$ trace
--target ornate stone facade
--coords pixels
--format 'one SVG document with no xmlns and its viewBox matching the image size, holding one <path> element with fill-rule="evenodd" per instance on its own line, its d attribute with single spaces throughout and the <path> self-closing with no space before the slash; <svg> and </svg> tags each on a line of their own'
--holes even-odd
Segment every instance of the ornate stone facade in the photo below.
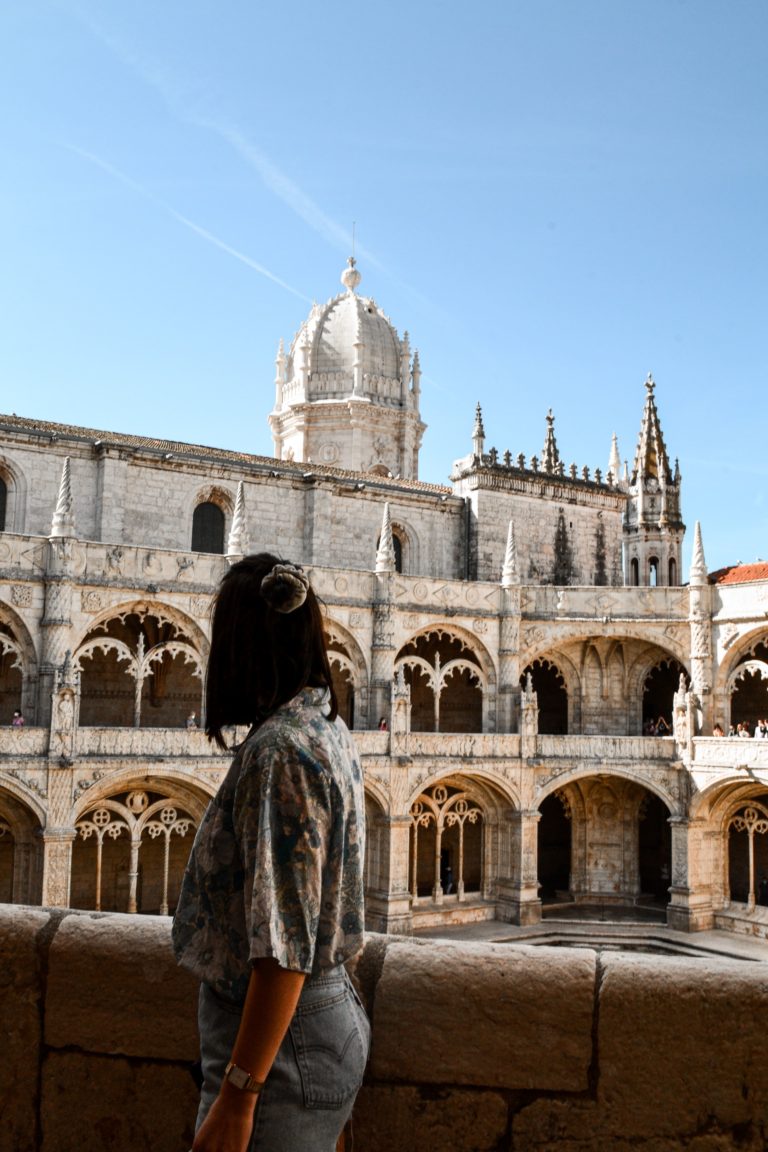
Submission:
<svg viewBox="0 0 768 1152">
<path fill-rule="evenodd" d="M 158 913 L 172 908 L 190 837 L 229 763 L 200 731 L 212 595 L 228 564 L 248 550 L 272 550 L 304 564 L 326 606 L 331 663 L 343 714 L 355 732 L 365 767 L 369 818 L 366 875 L 370 924 L 391 930 L 495 916 L 530 924 L 557 903 L 666 906 L 668 923 L 684 928 L 710 927 L 724 908 L 749 924 L 756 905 L 768 899 L 768 740 L 713 737 L 716 724 L 750 725 L 768 715 L 768 571 L 738 570 L 721 583 L 709 577 L 697 528 L 689 586 L 680 585 L 682 538 L 679 467 L 669 463 L 650 377 L 633 468 L 622 476 L 615 442 L 605 472 L 564 465 L 548 413 L 543 451 L 528 458 L 486 447 L 481 410 L 476 413 L 471 453 L 455 463 L 450 488 L 417 481 L 421 424 L 418 358 L 373 302 L 357 295 L 358 273 L 350 269 L 343 294 L 313 312 L 277 365 L 274 459 L 0 416 L 0 472 L 14 516 L 0 530 L 0 889 L 3 900 Z M 24 713 L 25 727 L 10 727 L 15 709 Z"/>
</svg>

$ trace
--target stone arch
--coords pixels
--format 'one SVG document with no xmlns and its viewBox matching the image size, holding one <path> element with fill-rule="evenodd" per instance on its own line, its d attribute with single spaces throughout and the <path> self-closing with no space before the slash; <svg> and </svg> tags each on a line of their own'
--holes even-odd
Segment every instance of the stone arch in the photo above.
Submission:
<svg viewBox="0 0 768 1152">
<path fill-rule="evenodd" d="M 81 803 L 74 822 L 77 835 L 73 846 L 70 902 L 72 906 L 105 910 L 167 914 L 175 905 L 194 833 L 204 810 L 194 789 L 186 782 L 183 788 L 171 788 L 167 777 L 142 780 L 139 786 L 120 790 L 113 778 L 106 796 L 91 792 Z"/>
<path fill-rule="evenodd" d="M 413 731 L 480 732 L 487 729 L 496 712 L 491 710 L 491 693 L 495 704 L 495 671 L 489 655 L 477 638 L 464 630 L 438 621 L 415 632 L 400 648 L 395 659 L 394 672 L 402 671 L 411 692 L 411 726 Z"/>
<path fill-rule="evenodd" d="M 364 881 L 366 893 L 379 893 L 387 890 L 390 865 L 389 822 L 387 818 L 387 805 L 382 789 L 372 788 L 366 780 L 365 789 L 366 832 L 365 859 L 365 874 Z"/>
<path fill-rule="evenodd" d="M 571 662 L 559 652 L 550 652 L 529 662 L 522 671 L 520 683 L 524 688 L 530 673 L 533 690 L 536 694 L 539 713 L 539 733 L 544 734 L 565 735 L 573 725 L 573 704 L 574 696 L 573 685 L 579 683 L 579 677 Z M 567 679 L 563 668 L 571 675 Z"/>
<path fill-rule="evenodd" d="M 695 797 L 691 807 L 691 818 L 702 822 L 712 846 L 711 882 L 713 907 L 717 909 L 742 904 L 749 909 L 748 890 L 746 900 L 740 900 L 733 896 L 731 891 L 734 869 L 731 829 L 732 820 L 741 810 L 758 804 L 768 808 L 768 777 L 738 775 L 734 774 L 711 785 Z M 752 843 L 759 848 L 755 855 L 755 877 L 759 883 L 763 868 L 768 875 L 768 838 L 759 835 Z M 742 851 L 739 863 L 742 877 L 749 862 L 749 853 Z"/>
<path fill-rule="evenodd" d="M 434 783 L 422 783 L 408 806 L 410 820 L 409 865 L 409 888 L 414 906 L 424 900 L 438 904 L 453 900 L 460 905 L 466 898 L 483 899 L 489 897 L 492 881 L 491 860 L 498 857 L 503 814 L 508 806 L 507 797 L 480 774 L 445 773 Z"/>
<path fill-rule="evenodd" d="M 5 453 L 0 453 L 0 477 L 6 485 L 6 494 L 4 523 L 0 525 L 0 531 L 17 534 L 24 534 L 26 522 L 27 494 L 27 483 L 25 473 L 16 461 L 12 460 Z"/>
<path fill-rule="evenodd" d="M 547 882 L 552 888 L 552 878 L 542 873 L 548 862 L 545 856 L 539 863 L 539 879 L 545 899 L 569 900 L 587 905 L 598 903 L 605 912 L 606 906 L 645 903 L 660 908 L 668 903 L 671 877 L 671 819 L 677 807 L 647 781 L 629 773 L 599 774 L 592 767 L 552 782 L 537 799 L 542 816 L 539 826 L 539 846 L 558 851 L 553 879 L 562 885 L 565 875 L 564 853 L 568 853 L 568 887 L 546 891 Z M 556 797 L 563 806 L 560 828 L 554 827 Z"/>
<path fill-rule="evenodd" d="M 324 622 L 329 660 L 335 689 L 339 703 L 340 714 L 350 728 L 365 727 L 368 715 L 368 668 L 360 646 L 352 633 L 337 621 L 326 615 Z"/>
<path fill-rule="evenodd" d="M 35 645 L 26 623 L 16 610 L 5 601 L 0 601 L 0 725 L 9 723 L 14 710 L 19 708 L 25 716 L 27 723 L 34 722 L 34 697 L 38 671 L 38 661 Z"/>
<path fill-rule="evenodd" d="M 203 675 L 208 642 L 195 622 L 176 610 L 152 601 L 140 601 L 103 611 L 92 623 L 73 653 L 73 669 L 80 673 L 80 694 L 79 723 L 83 726 L 181 727 L 192 710 L 203 712 Z"/>
<path fill-rule="evenodd" d="M 643 769 L 633 770 L 625 768 L 617 769 L 612 767 L 609 774 L 603 774 L 607 780 L 613 778 L 636 784 L 658 797 L 669 810 L 671 817 L 678 817 L 684 814 L 685 805 L 679 797 L 673 795 L 649 775 L 643 775 Z M 547 781 L 536 791 L 535 803 L 538 808 L 547 796 L 568 784 L 589 778 L 597 775 L 594 764 L 576 766 Z"/>
<path fill-rule="evenodd" d="M 39 904 L 41 899 L 42 877 L 42 832 L 45 818 L 40 811 L 35 811 L 28 799 L 11 790 L 7 779 L 1 779 L 0 784 L 0 903 Z"/>
<path fill-rule="evenodd" d="M 690 674 L 685 662 L 672 651 L 649 641 L 635 656 L 628 670 L 627 679 L 627 699 L 631 710 L 628 718 L 630 726 L 629 734 L 640 734 L 644 729 L 644 724 L 652 718 L 657 721 L 661 714 L 669 726 L 671 735 L 672 723 L 673 697 L 679 686 L 680 673 L 685 674 L 686 682 L 690 683 Z M 651 678 L 656 682 L 648 685 Z M 655 676 L 656 668 L 661 671 Z"/>
</svg>

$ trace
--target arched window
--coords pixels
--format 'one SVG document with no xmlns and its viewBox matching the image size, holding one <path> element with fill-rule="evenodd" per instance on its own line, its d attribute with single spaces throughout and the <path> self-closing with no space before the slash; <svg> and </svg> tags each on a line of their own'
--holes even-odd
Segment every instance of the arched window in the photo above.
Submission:
<svg viewBox="0 0 768 1152">
<path fill-rule="evenodd" d="M 6 521 L 7 496 L 8 494 L 7 485 L 4 479 L 0 476 L 0 531 L 5 531 Z"/>
<path fill-rule="evenodd" d="M 392 536 L 395 564 L 395 571 L 401 574 L 403 571 L 403 543 L 397 531 L 393 527 Z M 376 543 L 377 551 L 380 545 L 381 537 L 379 536 Z"/>
<path fill-rule="evenodd" d="M 659 561 L 657 557 L 651 557 L 649 561 L 649 585 L 654 588 L 660 584 L 660 580 Z"/>
<path fill-rule="evenodd" d="M 669 578 L 668 582 L 670 587 L 674 587 L 677 586 L 677 571 L 676 560 L 670 557 L 668 565 Z"/>
<path fill-rule="evenodd" d="M 630 579 L 631 585 L 636 587 L 639 586 L 639 563 L 637 558 L 632 558 L 630 566 Z"/>
<path fill-rule="evenodd" d="M 218 505 L 211 502 L 203 502 L 196 507 L 193 514 L 191 550 L 196 552 L 224 554 L 224 540 L 225 520 L 224 513 Z"/>
</svg>

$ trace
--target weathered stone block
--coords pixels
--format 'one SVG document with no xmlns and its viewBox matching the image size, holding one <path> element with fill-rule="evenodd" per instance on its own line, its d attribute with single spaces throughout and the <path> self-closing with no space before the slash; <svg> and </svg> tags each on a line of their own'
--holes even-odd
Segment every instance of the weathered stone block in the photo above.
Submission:
<svg viewBox="0 0 768 1152">
<path fill-rule="evenodd" d="M 187 1069 L 154 1063 L 134 1062 L 121 1058 L 99 1057 L 69 1053 L 52 1053 L 44 1061 L 42 1081 L 42 1105 L 43 1129 L 40 1152 L 185 1152 L 192 1144 L 199 1093 Z"/>
<path fill-rule="evenodd" d="M 596 953 L 542 948 L 513 948 L 497 945 L 451 945 L 432 942 L 428 945 L 390 943 L 376 992 L 372 1072 L 375 1079 L 508 1088 L 585 1091 L 591 1054 Z"/>
<path fill-rule="evenodd" d="M 355 1105 L 353 1123 L 355 1144 L 367 1152 L 449 1152 L 494 1152 L 506 1132 L 508 1120 L 508 1109 L 505 1099 L 496 1092 L 385 1086 L 374 1086 L 362 1088 Z"/>
<path fill-rule="evenodd" d="M 195 1060 L 198 1050 L 196 1026 L 197 983 L 176 965 L 170 944 L 169 922 L 166 918 L 123 915 L 67 915 L 59 929 L 51 949 L 46 1006 L 45 1043 L 52 1047 L 79 1047 L 93 1052 L 166 1059 Z M 147 1020 L 157 1020 L 156 1028 L 148 1028 Z"/>
<path fill-rule="evenodd" d="M 12 906 L 0 906 L 0 1018 L 3 1023 L 3 1041 L 0 1047 L 0 1144 L 6 1152 L 29 1152 L 29 1140 L 36 1129 L 38 1066 L 41 1031 L 41 977 L 38 949 L 38 937 L 50 922 L 50 913 Z"/>
<path fill-rule="evenodd" d="M 685 1132 L 706 1135 L 710 1129 L 728 1132 L 738 1126 L 762 1125 L 768 1130 L 768 1028 L 768 977 L 762 964 L 671 957 L 663 962 L 653 956 L 607 955 L 600 993 L 598 1057 L 599 1066 L 598 1099 L 604 1127 L 622 1136 L 666 1137 Z"/>
</svg>

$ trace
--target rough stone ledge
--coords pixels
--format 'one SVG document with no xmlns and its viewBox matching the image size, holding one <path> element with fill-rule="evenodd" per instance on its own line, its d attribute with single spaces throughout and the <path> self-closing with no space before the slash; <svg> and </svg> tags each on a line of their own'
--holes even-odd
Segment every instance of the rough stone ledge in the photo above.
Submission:
<svg viewBox="0 0 768 1152">
<path fill-rule="evenodd" d="M 718 1152 L 727 1148 L 763 1149 L 768 1141 L 768 1028 L 768 967 L 762 963 L 610 953 L 592 950 L 426 941 L 371 935 L 354 969 L 374 1021 L 372 1060 L 354 1113 L 358 1146 L 368 1152 L 430 1148 L 430 1152 L 604 1152 L 631 1148 L 657 1152 Z M 190 1072 L 196 1053 L 194 983 L 172 961 L 169 919 L 0 906 L 0 1005 L 8 1037 L 0 1053 L 0 1127 L 3 1152 L 86 1152 L 107 1147 L 113 1152 L 185 1152 L 189 1145 L 197 1097 Z"/>
</svg>

